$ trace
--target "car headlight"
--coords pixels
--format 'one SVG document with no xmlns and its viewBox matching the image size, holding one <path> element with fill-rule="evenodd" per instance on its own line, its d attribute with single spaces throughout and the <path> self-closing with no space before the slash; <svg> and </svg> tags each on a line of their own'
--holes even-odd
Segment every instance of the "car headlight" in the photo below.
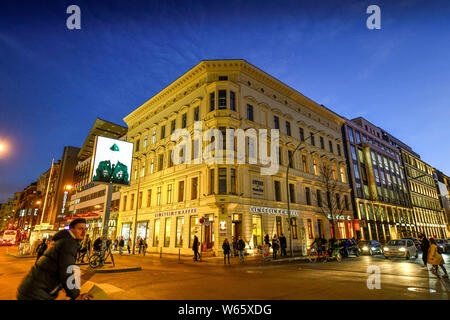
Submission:
<svg viewBox="0 0 450 320">
<path fill-rule="evenodd" d="M 368 250 L 368 247 L 366 246 L 362 248 L 365 252 L 366 251 Z"/>
<path fill-rule="evenodd" d="M 403 248 L 398 249 L 403 252 L 407 250 L 406 249 L 402 247 Z"/>
<path fill-rule="evenodd" d="M 385 251 L 389 251 L 389 248 L 385 247 L 382 249 Z"/>
</svg>

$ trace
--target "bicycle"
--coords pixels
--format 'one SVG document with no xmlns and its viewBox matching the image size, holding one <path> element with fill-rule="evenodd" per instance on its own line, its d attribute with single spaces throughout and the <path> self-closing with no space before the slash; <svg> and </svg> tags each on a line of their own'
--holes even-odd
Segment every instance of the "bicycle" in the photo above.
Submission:
<svg viewBox="0 0 450 320">
<path fill-rule="evenodd" d="M 114 267 L 115 265 L 115 264 L 112 252 L 111 253 L 111 248 L 108 248 L 105 253 L 105 255 L 104 259 L 102 259 L 100 250 L 94 252 L 89 259 L 89 265 L 90 267 L 95 269 L 96 268 L 104 266 L 104 263 L 105 265 L 108 258 L 109 256 L 111 260 Z"/>
</svg>

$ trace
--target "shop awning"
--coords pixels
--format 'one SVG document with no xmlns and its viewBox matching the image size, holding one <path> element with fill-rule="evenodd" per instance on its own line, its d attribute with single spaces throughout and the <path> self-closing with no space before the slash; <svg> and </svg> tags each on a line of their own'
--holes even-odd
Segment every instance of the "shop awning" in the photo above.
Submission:
<svg viewBox="0 0 450 320">
<path fill-rule="evenodd" d="M 79 218 L 93 218 L 100 217 L 101 215 L 101 214 L 93 212 L 89 212 L 87 213 L 77 214 L 70 217 L 65 217 L 64 220 L 71 220 Z"/>
</svg>

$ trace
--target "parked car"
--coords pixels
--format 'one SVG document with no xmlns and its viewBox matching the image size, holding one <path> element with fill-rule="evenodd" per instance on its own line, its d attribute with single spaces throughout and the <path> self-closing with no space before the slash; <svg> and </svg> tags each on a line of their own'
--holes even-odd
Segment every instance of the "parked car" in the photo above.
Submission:
<svg viewBox="0 0 450 320">
<path fill-rule="evenodd" d="M 383 250 L 381 244 L 378 242 L 374 240 L 363 240 L 358 243 L 358 245 L 360 249 L 362 254 L 367 254 L 373 256 L 371 255 L 379 254 L 383 255 Z"/>
<path fill-rule="evenodd" d="M 351 254 L 358 256 L 356 257 L 360 256 L 361 252 L 360 247 L 359 249 L 358 245 L 354 239 L 335 239 L 334 241 L 330 239 L 329 248 L 333 249 L 335 248 L 339 248 L 342 256 L 344 257 L 348 257 L 350 253 Z"/>
<path fill-rule="evenodd" d="M 395 240 L 391 240 L 387 242 L 383 249 L 385 258 L 387 259 L 390 257 L 405 257 L 408 261 L 412 257 L 418 258 L 418 251 L 414 243 L 411 239 L 399 239 Z"/>
<path fill-rule="evenodd" d="M 444 239 L 435 239 L 438 246 L 440 250 L 440 252 L 445 253 L 449 252 L 448 249 L 449 247 L 447 241 Z"/>
</svg>

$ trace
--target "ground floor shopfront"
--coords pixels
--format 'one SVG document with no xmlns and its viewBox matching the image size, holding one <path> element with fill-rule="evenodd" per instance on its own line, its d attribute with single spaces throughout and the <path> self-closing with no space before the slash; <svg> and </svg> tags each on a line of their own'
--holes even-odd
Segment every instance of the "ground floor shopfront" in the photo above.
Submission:
<svg viewBox="0 0 450 320">
<path fill-rule="evenodd" d="M 361 239 L 366 240 L 375 240 L 384 243 L 391 239 L 395 239 L 409 237 L 417 237 L 417 232 L 416 225 L 412 208 L 408 208 L 394 205 L 388 205 L 384 203 L 367 201 L 362 199 L 357 199 L 357 205 L 360 231 L 359 234 Z"/>
<path fill-rule="evenodd" d="M 160 211 L 148 211 L 138 212 L 136 231 L 134 235 L 134 227 L 135 213 L 121 213 L 118 220 L 117 232 L 119 236 L 123 236 L 126 242 L 139 237 L 146 239 L 148 246 L 148 251 L 178 254 L 192 254 L 192 245 L 194 236 L 198 237 L 203 252 L 218 256 L 222 255 L 222 244 L 225 238 L 233 245 L 240 237 L 246 242 L 246 252 L 250 254 L 259 254 L 266 235 L 272 239 L 274 235 L 280 236 L 282 234 L 286 237 L 289 251 L 289 222 L 287 210 L 282 208 L 267 207 L 234 203 L 227 203 Z M 328 239 L 333 236 L 329 219 L 322 214 L 306 210 L 293 209 L 291 213 L 292 225 L 292 246 L 295 252 L 305 253 L 315 238 L 320 237 Z M 351 216 L 342 216 L 342 221 L 337 221 L 337 238 L 352 238 L 355 234 Z"/>
</svg>

